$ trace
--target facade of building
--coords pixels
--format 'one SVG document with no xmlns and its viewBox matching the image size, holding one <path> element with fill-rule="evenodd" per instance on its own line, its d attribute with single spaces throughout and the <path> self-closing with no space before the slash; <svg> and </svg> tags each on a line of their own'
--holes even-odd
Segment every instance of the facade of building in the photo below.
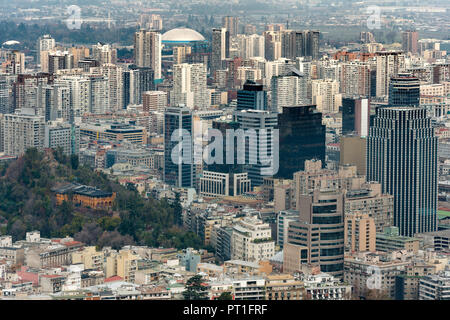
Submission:
<svg viewBox="0 0 450 320">
<path fill-rule="evenodd" d="M 399 235 L 399 231 L 397 227 L 386 227 L 383 233 L 377 233 L 376 238 L 376 250 L 378 251 L 387 252 L 401 250 L 405 250 L 411 252 L 418 253 L 420 247 L 420 243 L 419 239 L 411 237 L 401 236 Z"/>
<path fill-rule="evenodd" d="M 374 218 L 369 217 L 367 214 L 360 213 L 362 214 L 346 215 L 345 218 L 344 234 L 345 238 L 345 248 L 347 251 L 356 252 L 354 251 L 363 252 L 368 251 L 372 252 L 376 250 L 376 232 Z"/>
<path fill-rule="evenodd" d="M 246 193 L 247 192 L 251 191 L 251 181 L 248 177 L 248 173 L 236 173 L 232 174 L 217 172 L 203 170 L 203 171 L 200 177 L 199 186 L 199 191 L 201 196 L 208 197 L 234 196 L 238 196 Z"/>
<path fill-rule="evenodd" d="M 419 106 L 420 100 L 420 82 L 418 78 L 413 76 L 409 74 L 400 74 L 395 77 L 391 77 L 389 85 L 389 106 Z"/>
<path fill-rule="evenodd" d="M 410 30 L 402 32 L 402 50 L 405 52 L 409 52 L 413 54 L 417 54 L 418 52 L 418 32 L 416 31 L 411 31 Z"/>
<path fill-rule="evenodd" d="M 310 194 L 300 195 L 300 205 L 298 209 L 300 212 L 299 222 L 290 222 L 288 230 L 288 243 L 307 248 L 307 263 L 320 266 L 320 271 L 339 277 L 343 277 L 344 261 L 344 214 L 343 193 L 335 191 L 321 191 L 317 190 Z"/>
<path fill-rule="evenodd" d="M 173 66 L 173 89 L 170 95 L 171 106 L 175 106 L 179 104 L 183 104 L 190 109 L 196 108 L 197 109 L 205 109 L 210 106 L 210 101 L 207 89 L 207 72 L 205 64 L 190 64 L 184 63 Z"/>
<path fill-rule="evenodd" d="M 239 128 L 244 130 L 244 134 L 253 135 L 253 138 L 249 138 L 249 142 L 237 143 L 236 150 L 238 163 L 241 155 L 245 155 L 244 162 L 244 170 L 248 172 L 248 176 L 251 181 L 252 186 L 258 186 L 262 184 L 264 176 L 273 176 L 277 170 L 278 155 L 276 141 L 276 130 L 273 130 L 277 127 L 278 115 L 269 111 L 248 109 L 250 110 L 235 111 L 233 115 L 235 122 L 239 123 Z"/>
<path fill-rule="evenodd" d="M 253 81 L 248 81 L 243 85 L 243 89 L 237 92 L 237 111 L 253 109 L 251 110 L 267 110 L 267 93 L 263 89 L 263 85 L 257 84 Z"/>
<path fill-rule="evenodd" d="M 20 156 L 24 154 L 28 148 L 33 148 L 42 149 L 44 145 L 45 123 L 44 116 L 36 116 L 33 110 L 26 109 L 22 109 L 13 114 L 5 114 L 2 119 L 1 125 L 3 141 L 3 149 L 6 155 L 15 156 Z"/>
<path fill-rule="evenodd" d="M 44 148 L 49 148 L 56 149 L 60 147 L 62 148 L 64 153 L 68 155 L 77 154 L 79 153 L 80 135 L 80 130 L 79 126 L 72 125 L 65 123 L 56 123 L 54 124 L 47 124 L 45 127 Z"/>
<path fill-rule="evenodd" d="M 400 52 L 394 51 L 392 52 L 388 51 L 376 52 L 376 97 L 388 96 L 389 92 L 389 88 L 390 78 L 397 75 L 400 70 L 404 65 L 404 54 Z"/>
<path fill-rule="evenodd" d="M 370 102 L 368 98 L 358 97 L 347 98 L 342 98 L 342 134 L 344 135 L 354 133 L 361 137 L 367 137 L 370 123 Z"/>
<path fill-rule="evenodd" d="M 304 164 L 306 160 L 314 159 L 318 159 L 325 163 L 325 152 L 326 148 L 325 139 L 326 130 L 325 125 L 322 125 L 322 114 L 317 111 L 314 106 L 292 106 L 283 108 L 283 112 L 278 115 L 279 140 L 280 160 L 280 165 L 277 177 L 288 179 L 292 178 L 294 173 L 304 169 Z"/>
<path fill-rule="evenodd" d="M 193 133 L 193 125 L 192 114 L 189 108 L 182 106 L 172 107 L 167 108 L 164 114 L 165 119 L 164 134 L 164 181 L 169 184 L 180 187 L 193 187 L 194 181 L 194 164 L 192 139 Z M 180 143 L 182 150 L 178 147 L 177 138 L 180 142 L 183 137 L 183 129 L 190 135 L 187 140 Z"/>
<path fill-rule="evenodd" d="M 353 165 L 357 167 L 357 173 L 362 176 L 366 176 L 366 138 L 361 137 L 358 135 L 349 135 L 345 136 L 341 136 L 340 141 L 340 154 L 339 165 Z"/>
<path fill-rule="evenodd" d="M 370 129 L 367 141 L 367 175 L 369 181 L 380 181 L 382 188 L 382 192 L 392 194 L 394 198 L 394 225 L 399 227 L 400 235 L 412 236 L 416 233 L 436 231 L 437 183 L 437 139 L 431 124 L 431 120 L 427 115 L 425 109 L 416 107 L 390 107 L 378 109 L 373 125 Z"/>
<path fill-rule="evenodd" d="M 275 253 L 275 242 L 272 238 L 271 229 L 267 223 L 263 223 L 260 219 L 250 217 L 246 217 L 233 226 L 232 239 L 232 259 L 242 260 L 252 262 L 257 262 L 270 259 Z"/>
<path fill-rule="evenodd" d="M 154 75 L 155 79 L 161 79 L 161 33 L 154 31 L 141 30 L 136 32 L 134 38 L 134 52 L 135 64 L 139 67 L 150 67 L 154 71 Z"/>
<path fill-rule="evenodd" d="M 76 205 L 98 209 L 110 209 L 112 206 L 115 199 L 116 194 L 113 192 L 106 192 L 94 187 L 81 185 L 77 184 L 70 184 L 60 188 L 54 189 L 56 196 L 56 201 L 57 205 L 61 205 L 65 201 L 72 201 Z"/>
<path fill-rule="evenodd" d="M 210 68 L 211 70 L 210 75 L 214 75 L 215 71 L 223 69 L 223 60 L 229 57 L 230 47 L 230 32 L 225 28 L 214 28 L 212 31 L 212 49 L 211 64 Z"/>
<path fill-rule="evenodd" d="M 419 300 L 450 300 L 450 271 L 447 270 L 437 275 L 431 275 L 427 276 L 420 280 L 419 289 Z"/>
<path fill-rule="evenodd" d="M 86 137 L 94 141 L 102 140 L 111 141 L 118 141 L 118 142 L 126 140 L 134 144 L 147 144 L 147 131 L 144 127 L 136 126 L 130 124 L 124 123 L 111 123 L 105 122 L 100 124 L 84 123 L 80 124 L 80 134 L 82 137 Z"/>
</svg>

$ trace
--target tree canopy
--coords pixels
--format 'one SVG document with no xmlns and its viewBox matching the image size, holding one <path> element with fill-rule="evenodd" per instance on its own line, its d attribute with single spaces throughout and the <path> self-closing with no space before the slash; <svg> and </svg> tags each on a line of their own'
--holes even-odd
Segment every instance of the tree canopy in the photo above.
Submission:
<svg viewBox="0 0 450 320">
<path fill-rule="evenodd" d="M 187 247 L 200 248 L 203 244 L 198 236 L 183 229 L 179 221 L 179 202 L 170 203 L 166 200 L 147 199 L 142 197 L 133 186 L 123 186 L 109 179 L 105 174 L 96 172 L 89 168 L 79 165 L 77 156 L 67 156 L 60 150 L 50 150 L 42 153 L 35 149 L 29 149 L 23 156 L 7 164 L 0 165 L 0 234 L 11 234 L 14 240 L 23 239 L 27 231 L 40 230 L 42 237 L 58 237 L 71 236 L 78 240 L 90 245 L 121 247 L 130 244 L 183 248 Z M 116 192 L 116 197 L 111 210 L 101 210 L 76 206 L 70 199 L 57 206 L 52 188 L 71 182 L 97 187 L 108 192 Z"/>
</svg>

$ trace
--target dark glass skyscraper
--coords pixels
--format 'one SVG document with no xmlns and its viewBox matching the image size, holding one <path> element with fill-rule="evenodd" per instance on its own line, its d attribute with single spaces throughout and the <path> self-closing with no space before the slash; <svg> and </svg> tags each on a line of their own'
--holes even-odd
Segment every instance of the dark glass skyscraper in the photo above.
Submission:
<svg viewBox="0 0 450 320">
<path fill-rule="evenodd" d="M 368 181 L 377 181 L 381 183 L 383 192 L 394 196 L 394 225 L 398 227 L 401 235 L 412 236 L 417 233 L 435 231 L 437 222 L 436 218 L 437 202 L 438 169 L 437 156 L 437 138 L 431 123 L 431 119 L 427 117 L 426 110 L 418 107 L 388 107 L 377 109 L 375 118 L 367 139 L 367 175 Z"/>
<path fill-rule="evenodd" d="M 263 89 L 263 84 L 258 84 L 248 79 L 244 85 L 242 90 L 238 90 L 237 95 L 237 111 L 253 109 L 254 110 L 267 110 L 267 93 Z"/>
<path fill-rule="evenodd" d="M 400 74 L 397 76 L 391 78 L 389 86 L 389 106 L 419 106 L 420 100 L 420 82 L 418 78 L 413 76 L 409 74 Z"/>
<path fill-rule="evenodd" d="M 314 60 L 319 59 L 319 42 L 320 32 L 318 31 L 308 31 L 306 34 L 306 53 L 305 55 L 310 57 Z"/>
<path fill-rule="evenodd" d="M 183 106 L 178 106 L 174 107 L 167 107 L 164 116 L 164 181 L 168 184 L 179 187 L 193 187 L 194 172 L 193 145 L 192 141 L 193 135 L 193 122 L 191 110 Z M 180 135 L 173 133 L 178 129 L 184 129 L 191 137 L 183 137 L 191 140 L 183 140 L 182 147 L 182 154 L 177 147 L 179 143 L 181 143 Z M 182 156 L 183 161 L 178 162 Z M 172 137 L 174 140 L 179 139 L 178 141 L 172 141 Z"/>
<path fill-rule="evenodd" d="M 214 163 L 214 164 L 207 165 L 207 170 L 210 171 L 225 173 L 239 173 L 243 172 L 243 165 L 237 163 L 237 151 L 235 146 L 230 152 L 233 152 L 234 163 L 228 165 L 225 160 L 227 156 L 227 141 L 226 136 L 227 130 L 235 130 L 239 129 L 239 123 L 234 121 L 226 120 L 216 120 L 212 122 L 212 128 L 218 130 L 222 133 L 223 139 L 223 154 L 224 164 L 218 164 Z"/>
<path fill-rule="evenodd" d="M 322 114 L 316 110 L 315 106 L 311 105 L 299 106 L 283 107 L 283 112 L 278 115 L 278 123 L 280 142 L 279 148 L 280 152 L 279 156 L 280 162 L 279 170 L 277 176 L 281 178 L 292 179 L 294 173 L 298 171 L 304 170 L 304 164 L 305 160 L 309 160 L 315 158 L 320 160 L 325 164 L 325 155 L 326 147 L 325 138 L 326 130 L 325 125 L 322 125 Z"/>
</svg>

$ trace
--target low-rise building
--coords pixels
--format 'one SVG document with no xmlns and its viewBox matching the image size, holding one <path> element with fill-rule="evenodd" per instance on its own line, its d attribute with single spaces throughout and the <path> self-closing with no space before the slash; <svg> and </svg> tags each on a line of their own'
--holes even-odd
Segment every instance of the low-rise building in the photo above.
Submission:
<svg viewBox="0 0 450 320">
<path fill-rule="evenodd" d="M 419 300 L 450 300 L 450 269 L 435 275 L 431 275 L 427 276 L 420 280 L 419 289 Z"/>
<path fill-rule="evenodd" d="M 374 253 L 364 252 L 366 253 L 357 253 L 345 256 L 344 265 L 344 281 L 352 286 L 353 291 L 352 294 L 354 298 L 369 298 L 375 295 L 378 298 L 386 298 L 395 299 L 395 280 L 397 276 L 403 274 L 406 268 L 411 262 L 407 259 L 406 252 L 394 252 L 390 254 L 378 252 Z"/>
<path fill-rule="evenodd" d="M 338 279 L 326 273 L 320 273 L 316 274 L 312 274 L 304 275 L 301 279 L 303 280 L 306 292 L 305 299 L 308 300 L 349 300 L 351 297 L 351 290 L 352 286 L 348 284 L 342 282 Z"/>
<path fill-rule="evenodd" d="M 233 281 L 233 293 L 235 300 L 265 300 L 265 279 L 261 278 L 246 278 L 248 279 L 237 280 Z"/>
<path fill-rule="evenodd" d="M 384 229 L 384 233 L 377 233 L 376 238 L 376 250 L 386 252 L 400 250 L 404 250 L 412 252 L 417 253 L 420 247 L 420 243 L 419 239 L 411 237 L 404 236 L 400 236 L 398 227 L 388 227 Z"/>
<path fill-rule="evenodd" d="M 304 284 L 302 281 L 295 279 L 293 275 L 285 274 L 281 274 L 277 275 L 270 275 L 266 276 L 266 293 L 265 300 L 303 300 L 306 295 Z"/>
</svg>

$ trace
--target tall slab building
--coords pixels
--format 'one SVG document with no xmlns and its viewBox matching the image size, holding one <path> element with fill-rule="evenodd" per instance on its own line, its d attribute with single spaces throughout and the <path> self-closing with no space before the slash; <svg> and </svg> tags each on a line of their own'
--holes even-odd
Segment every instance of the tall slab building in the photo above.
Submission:
<svg viewBox="0 0 450 320">
<path fill-rule="evenodd" d="M 383 193 L 388 193 L 394 196 L 394 225 L 398 227 L 401 235 L 406 236 L 413 236 L 417 233 L 435 231 L 437 227 L 437 220 L 436 216 L 437 204 L 438 169 L 437 154 L 437 138 L 425 109 L 417 107 L 388 107 L 378 109 L 373 124 L 370 128 L 367 140 L 367 175 L 368 181 L 377 181 L 381 183 Z"/>
</svg>

